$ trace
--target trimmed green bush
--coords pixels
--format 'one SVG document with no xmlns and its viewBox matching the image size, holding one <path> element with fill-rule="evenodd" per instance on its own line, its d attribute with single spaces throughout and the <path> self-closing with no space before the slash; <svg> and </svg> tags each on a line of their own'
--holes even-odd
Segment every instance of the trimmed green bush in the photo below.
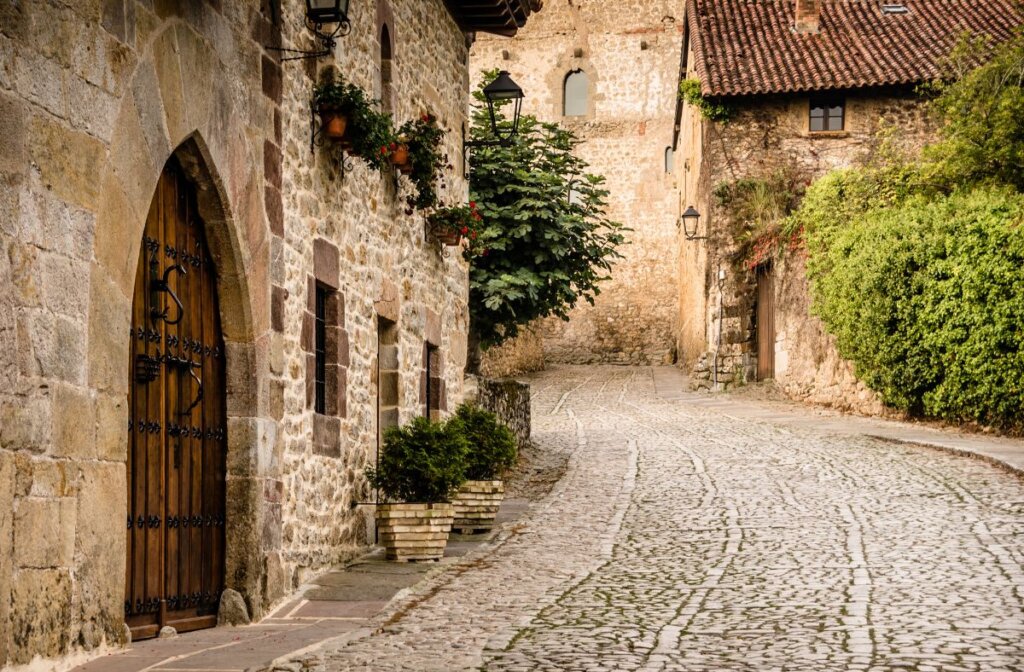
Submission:
<svg viewBox="0 0 1024 672">
<path fill-rule="evenodd" d="M 457 408 L 455 418 L 460 421 L 468 444 L 467 467 L 466 472 L 467 480 L 493 480 L 499 478 L 516 463 L 517 456 L 516 438 L 507 427 L 499 422 L 496 415 L 474 404 L 464 403 Z"/>
<path fill-rule="evenodd" d="M 461 421 L 454 419 L 444 423 L 434 423 L 423 417 L 418 417 L 405 426 L 391 428 L 386 431 L 378 469 L 368 468 L 365 473 L 371 485 L 379 489 L 384 500 L 411 503 L 448 502 L 452 495 L 466 479 L 466 460 L 468 447 Z"/>
<path fill-rule="evenodd" d="M 1004 188 L 983 187 L 946 196 L 880 196 L 869 173 L 850 171 L 823 179 L 809 190 L 804 217 L 813 211 L 816 203 L 831 203 L 830 214 L 808 231 L 809 265 L 815 311 L 837 339 L 840 354 L 854 362 L 858 376 L 888 404 L 915 414 L 1008 427 L 1024 425 L 1024 228 L 1024 196 Z"/>
</svg>

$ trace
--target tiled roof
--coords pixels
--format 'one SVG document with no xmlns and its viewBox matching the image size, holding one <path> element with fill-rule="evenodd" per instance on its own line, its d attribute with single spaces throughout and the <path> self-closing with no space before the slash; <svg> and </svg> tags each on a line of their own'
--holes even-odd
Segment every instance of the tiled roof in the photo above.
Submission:
<svg viewBox="0 0 1024 672">
<path fill-rule="evenodd" d="M 989 35 L 999 42 L 1008 39 L 1024 21 L 1024 16 L 1016 0 L 869 0 L 821 0 L 820 30 L 816 33 L 796 33 L 794 29 L 795 0 L 687 0 L 688 26 L 695 54 L 695 66 L 705 96 L 723 96 L 849 88 L 914 83 L 932 79 L 939 74 L 939 66 L 964 31 Z M 882 4 L 904 4 L 909 11 L 904 14 L 882 14 Z"/>
<path fill-rule="evenodd" d="M 514 36 L 518 30 L 524 26 L 530 14 L 542 8 L 543 0 L 446 0 L 447 5 L 462 29 L 467 31 L 485 32 L 508 36 Z"/>
</svg>

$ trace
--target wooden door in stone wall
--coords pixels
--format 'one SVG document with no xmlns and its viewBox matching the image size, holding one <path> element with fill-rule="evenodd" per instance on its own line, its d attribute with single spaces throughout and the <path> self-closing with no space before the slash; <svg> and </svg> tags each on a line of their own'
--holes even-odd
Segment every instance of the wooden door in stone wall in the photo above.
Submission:
<svg viewBox="0 0 1024 672">
<path fill-rule="evenodd" d="M 129 440 L 127 469 L 128 497 L 125 617 L 135 639 L 155 636 L 165 624 L 184 631 L 213 626 L 224 581 L 226 436 L 225 353 L 217 305 L 216 274 L 197 209 L 195 189 L 172 157 L 161 176 L 148 214 L 137 273 L 132 314 Z"/>
<path fill-rule="evenodd" d="M 758 359 L 757 364 L 757 380 L 773 379 L 775 375 L 775 342 L 776 338 L 775 321 L 775 307 L 773 273 L 770 265 L 762 265 L 757 268 L 756 334 Z"/>
</svg>

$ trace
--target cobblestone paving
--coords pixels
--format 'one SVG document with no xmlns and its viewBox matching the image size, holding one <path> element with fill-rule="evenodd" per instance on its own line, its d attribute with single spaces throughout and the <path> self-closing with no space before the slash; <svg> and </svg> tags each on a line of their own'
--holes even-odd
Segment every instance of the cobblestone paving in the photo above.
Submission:
<svg viewBox="0 0 1024 672">
<path fill-rule="evenodd" d="M 560 368 L 533 379 L 535 438 L 547 447 L 572 453 L 566 477 L 503 544 L 435 587 L 377 633 L 321 651 L 315 669 L 428 670 L 484 669 L 492 672 L 523 670 L 1024 670 L 1024 484 L 1018 477 L 979 461 L 924 448 L 859 437 L 829 435 L 746 421 L 655 396 L 649 369 Z"/>
</svg>

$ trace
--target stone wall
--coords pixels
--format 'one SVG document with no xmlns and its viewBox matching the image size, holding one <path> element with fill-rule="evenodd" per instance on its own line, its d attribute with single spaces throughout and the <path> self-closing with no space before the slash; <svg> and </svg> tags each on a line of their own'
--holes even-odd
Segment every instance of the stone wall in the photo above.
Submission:
<svg viewBox="0 0 1024 672">
<path fill-rule="evenodd" d="M 423 217 L 405 212 L 409 181 L 374 171 L 357 159 L 344 171 L 334 148 L 309 149 L 309 94 L 324 68 L 332 68 L 377 97 L 382 96 L 380 34 L 386 23 L 392 42 L 390 101 L 397 123 L 431 111 L 450 132 L 443 147 L 454 165 L 441 198 L 451 202 L 466 202 L 466 184 L 459 164 L 460 132 L 468 107 L 467 41 L 439 0 L 351 2 L 352 33 L 341 39 L 335 60 L 283 66 L 283 181 L 284 236 L 274 239 L 270 280 L 285 293 L 284 325 L 301 324 L 311 286 L 309 277 L 315 240 L 323 240 L 336 260 L 337 286 L 343 298 L 346 359 L 347 410 L 340 414 L 340 444 L 330 451 L 318 451 L 308 440 L 315 418 L 306 398 L 306 368 L 300 331 L 291 328 L 282 334 L 281 464 L 283 485 L 281 562 L 285 581 L 292 589 L 312 575 L 354 553 L 372 537 L 372 507 L 353 508 L 356 503 L 372 500 L 362 470 L 375 460 L 378 432 L 376 411 L 379 323 L 392 324 L 380 368 L 389 378 L 379 383 L 391 391 L 381 404 L 397 407 L 399 423 L 425 413 L 421 392 L 426 342 L 439 346 L 440 367 L 431 367 L 443 382 L 442 411 L 461 397 L 468 319 L 466 265 L 459 254 L 443 253 L 438 245 L 425 239 Z M 286 26 L 300 26 L 298 2 Z M 305 35 L 296 35 L 295 42 L 309 41 Z"/>
<path fill-rule="evenodd" d="M 560 122 L 584 140 L 579 153 L 591 166 L 591 171 L 608 177 L 610 217 L 632 228 L 620 260 L 593 307 L 585 304 L 572 312 L 569 323 L 554 318 L 538 324 L 546 361 L 577 363 L 663 364 L 674 361 L 677 308 L 675 247 L 678 198 L 674 176 L 665 171 L 665 149 L 671 144 L 681 36 L 681 3 L 666 0 L 592 1 L 549 0 L 542 11 L 514 39 L 484 38 L 474 43 L 470 68 L 475 80 L 483 69 L 505 68 L 526 93 L 523 110 L 545 120 Z M 563 84 L 567 73 L 582 69 L 590 80 L 587 115 L 563 117 Z"/>
<path fill-rule="evenodd" d="M 503 378 L 543 370 L 545 366 L 544 340 L 536 326 L 531 326 L 522 330 L 517 337 L 501 345 L 490 348 L 482 353 L 480 368 L 481 375 L 490 378 Z"/>
<path fill-rule="evenodd" d="M 308 98 L 319 68 L 336 67 L 355 83 L 380 91 L 379 28 L 387 21 L 394 41 L 394 105 L 400 121 L 430 107 L 450 129 L 460 127 L 467 108 L 467 43 L 440 0 L 352 0 L 352 34 L 341 38 L 334 58 L 283 63 L 269 46 L 316 47 L 302 23 L 303 2 L 93 0 L 71 3 L 0 3 L 0 667 L 123 645 L 130 316 L 143 226 L 161 170 L 173 154 L 196 185 L 211 253 L 217 264 L 220 315 L 226 343 L 228 438 L 226 586 L 240 591 L 257 618 L 305 578 L 354 553 L 367 542 L 367 517 L 352 505 L 368 496 L 361 470 L 377 450 L 376 363 L 378 317 L 397 323 L 400 382 L 397 404 L 402 421 L 424 411 L 420 394 L 425 340 L 440 346 L 444 407 L 459 397 L 466 344 L 466 268 L 461 260 L 424 241 L 422 217 L 406 214 L 400 196 L 409 186 L 368 170 L 358 159 L 344 174 L 330 150 L 310 151 Z M 308 397 L 310 288 L 322 280 L 338 289 L 331 334 L 333 407 L 315 420 Z M 457 160 L 447 197 L 464 200 L 466 188 Z M 447 151 L 458 158 L 458 132 L 446 139 Z"/>
<path fill-rule="evenodd" d="M 499 379 L 479 378 L 476 401 L 483 408 L 497 415 L 498 419 L 511 430 L 517 440 L 518 448 L 523 449 L 530 445 L 531 437 L 531 397 L 529 384 L 509 379 Z"/>
<path fill-rule="evenodd" d="M 701 232 L 708 240 L 680 241 L 680 330 L 677 337 L 681 365 L 694 370 L 695 386 L 725 388 L 755 380 L 757 367 L 756 274 L 742 255 L 732 212 L 713 195 L 718 186 L 741 179 L 765 179 L 782 169 L 803 185 L 836 168 L 862 164 L 883 150 L 916 153 L 933 132 L 921 102 L 908 90 L 890 89 L 846 93 L 846 120 L 844 132 L 808 133 L 809 99 L 801 95 L 763 96 L 734 103 L 734 116 L 727 124 L 705 121 L 690 105 L 683 106 L 677 166 L 681 172 L 683 200 L 701 211 Z M 775 306 L 775 383 L 792 397 L 865 412 L 881 412 L 881 403 L 856 378 L 849 364 L 842 361 L 819 320 L 812 315 L 801 251 L 784 251 L 770 260 Z"/>
</svg>

